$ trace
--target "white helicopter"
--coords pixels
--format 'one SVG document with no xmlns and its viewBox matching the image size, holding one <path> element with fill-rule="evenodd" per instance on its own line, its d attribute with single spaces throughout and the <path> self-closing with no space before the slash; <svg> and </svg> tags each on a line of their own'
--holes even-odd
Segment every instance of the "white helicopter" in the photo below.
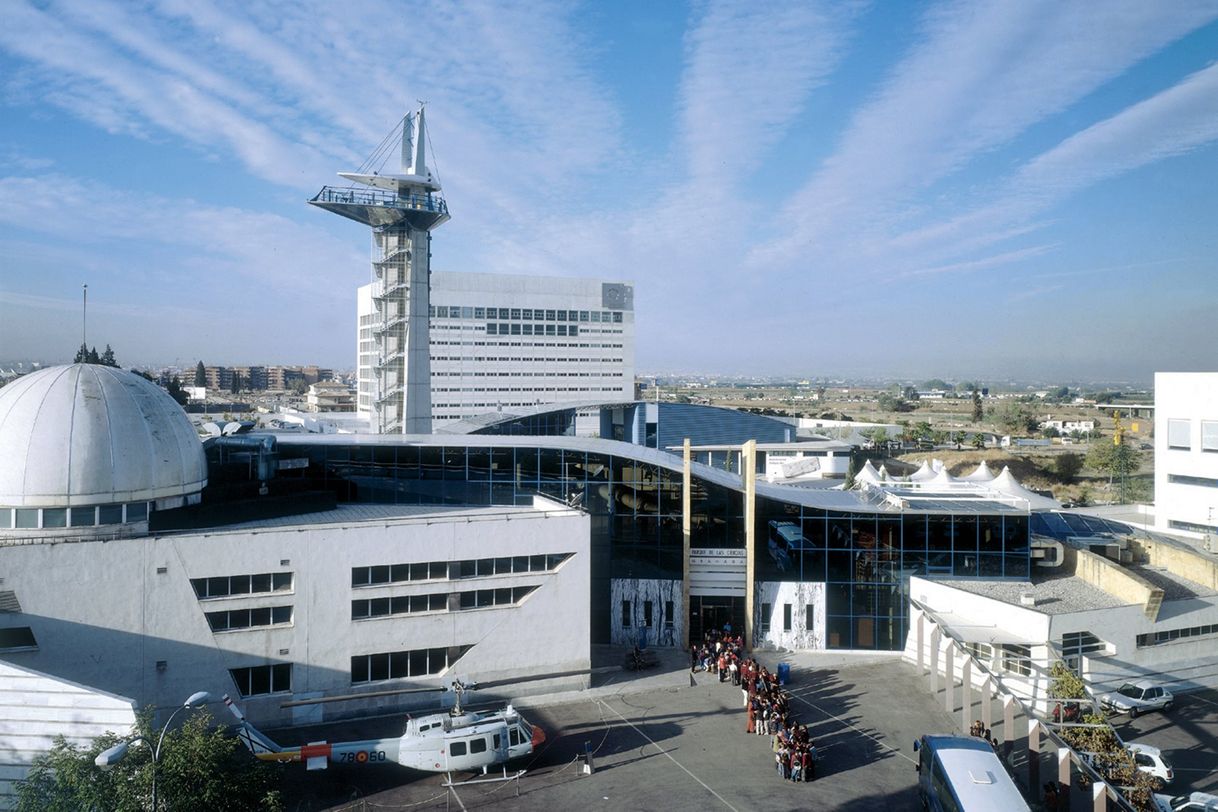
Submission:
<svg viewBox="0 0 1218 812">
<path fill-rule="evenodd" d="M 454 706 L 447 712 L 408 719 L 403 734 L 395 738 L 330 743 L 322 741 L 295 747 L 281 747 L 252 725 L 227 694 L 222 699 L 238 721 L 238 737 L 259 760 L 283 763 L 305 762 L 307 770 L 327 769 L 329 762 L 359 765 L 394 763 L 411 769 L 436 773 L 482 770 L 485 775 L 487 769 L 530 754 L 546 740 L 542 727 L 529 724 L 510 704 L 499 710 L 486 712 L 464 711 L 461 703 L 465 692 L 477 688 L 475 684 L 454 680 L 444 691 L 452 691 L 455 696 Z"/>
</svg>

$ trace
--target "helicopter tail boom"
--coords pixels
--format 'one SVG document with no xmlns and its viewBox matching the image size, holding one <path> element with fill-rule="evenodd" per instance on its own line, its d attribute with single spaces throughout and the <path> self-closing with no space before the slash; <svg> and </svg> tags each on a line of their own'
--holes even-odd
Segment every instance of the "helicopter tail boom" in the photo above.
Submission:
<svg viewBox="0 0 1218 812">
<path fill-rule="evenodd" d="M 259 760 L 285 761 L 299 761 L 301 756 L 300 750 L 286 750 L 274 742 L 250 724 L 244 715 L 226 693 L 223 697 L 224 703 L 238 720 L 239 726 L 238 738 Z"/>
</svg>

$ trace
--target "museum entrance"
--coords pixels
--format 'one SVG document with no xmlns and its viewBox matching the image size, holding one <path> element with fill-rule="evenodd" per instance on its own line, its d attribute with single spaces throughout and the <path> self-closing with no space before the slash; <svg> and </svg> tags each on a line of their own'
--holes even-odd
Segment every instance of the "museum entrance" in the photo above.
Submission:
<svg viewBox="0 0 1218 812">
<path fill-rule="evenodd" d="M 703 596 L 691 595 L 689 617 L 690 643 L 695 644 L 703 641 L 705 632 L 713 630 L 723 631 L 729 624 L 733 634 L 744 634 L 745 598 L 740 596 Z"/>
</svg>

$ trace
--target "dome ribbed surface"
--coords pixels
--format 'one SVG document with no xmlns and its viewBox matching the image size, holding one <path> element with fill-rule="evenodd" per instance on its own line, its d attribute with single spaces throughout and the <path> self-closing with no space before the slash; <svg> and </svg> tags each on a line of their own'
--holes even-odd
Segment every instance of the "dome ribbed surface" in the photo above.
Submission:
<svg viewBox="0 0 1218 812">
<path fill-rule="evenodd" d="M 201 442 L 181 407 L 161 388 L 132 371 L 97 365 L 79 364 L 48 368 L 22 377 L 0 389 L 0 507 L 61 507 L 149 500 L 196 493 L 206 485 L 207 465 Z"/>
</svg>

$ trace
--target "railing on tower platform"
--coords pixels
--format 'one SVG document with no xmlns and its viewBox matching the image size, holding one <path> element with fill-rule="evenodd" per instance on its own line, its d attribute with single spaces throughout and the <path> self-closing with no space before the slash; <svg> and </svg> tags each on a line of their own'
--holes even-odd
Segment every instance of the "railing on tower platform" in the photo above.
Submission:
<svg viewBox="0 0 1218 812">
<path fill-rule="evenodd" d="M 448 214 L 446 201 L 440 196 L 433 194 L 421 194 L 399 195 L 387 192 L 325 186 L 310 202 L 315 203 L 346 204 L 371 206 L 404 210 L 419 210 L 442 214 Z"/>
</svg>

